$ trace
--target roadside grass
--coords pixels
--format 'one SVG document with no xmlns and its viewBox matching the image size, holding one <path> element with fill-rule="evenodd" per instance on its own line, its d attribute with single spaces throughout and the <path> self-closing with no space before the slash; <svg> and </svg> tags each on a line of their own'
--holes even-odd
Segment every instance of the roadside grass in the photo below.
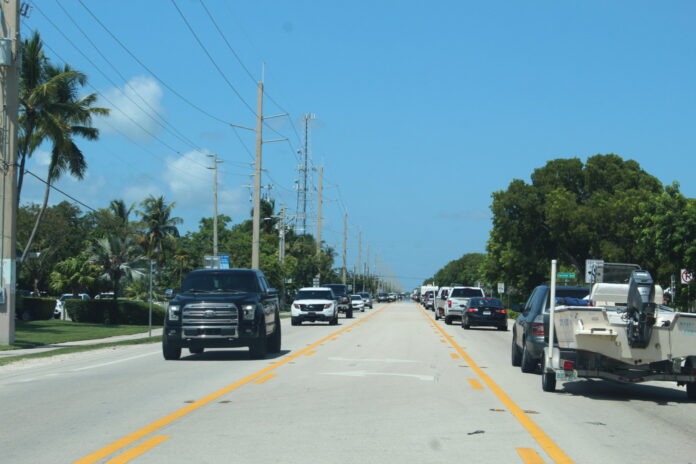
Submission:
<svg viewBox="0 0 696 464">
<path fill-rule="evenodd" d="M 16 320 L 14 345 L 0 345 L 0 351 L 31 348 L 60 343 L 106 338 L 113 336 L 138 334 L 148 331 L 148 326 L 136 325 L 110 325 L 83 323 L 76 323 L 69 321 L 49 320 L 24 322 Z"/>
<path fill-rule="evenodd" d="M 74 353 L 119 346 L 161 342 L 161 336 L 154 336 L 149 338 L 145 338 L 115 342 L 97 344 L 91 345 L 83 345 L 57 348 L 49 351 L 19 356 L 13 356 L 5 358 L 0 358 L 0 366 L 27 359 L 42 358 Z"/>
</svg>

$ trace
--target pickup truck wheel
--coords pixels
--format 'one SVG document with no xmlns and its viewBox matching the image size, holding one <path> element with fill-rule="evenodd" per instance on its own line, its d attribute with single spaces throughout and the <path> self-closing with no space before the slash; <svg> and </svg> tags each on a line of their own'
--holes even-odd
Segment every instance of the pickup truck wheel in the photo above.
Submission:
<svg viewBox="0 0 696 464">
<path fill-rule="evenodd" d="M 350 319 L 353 318 L 353 310 L 351 309 L 347 310 L 346 311 L 346 318 Z"/>
<path fill-rule="evenodd" d="M 275 319 L 274 327 L 274 331 L 270 338 L 267 339 L 267 348 L 268 352 L 273 353 L 279 353 L 281 350 L 281 339 L 282 335 L 281 330 L 281 324 L 279 314 L 276 314 Z"/>
<path fill-rule="evenodd" d="M 192 354 L 200 354 L 204 352 L 204 347 L 189 347 L 189 352 Z"/>
<path fill-rule="evenodd" d="M 294 326 L 301 325 L 301 320 L 300 322 L 299 318 L 293 317 L 291 317 L 291 325 Z"/>
<path fill-rule="evenodd" d="M 181 353 L 181 346 L 171 341 L 166 335 L 162 337 L 162 344 L 163 356 L 165 360 L 176 360 L 180 359 Z"/>
<path fill-rule="evenodd" d="M 450 316 L 445 316 L 445 321 L 446 325 L 452 325 L 452 320 Z"/>
<path fill-rule="evenodd" d="M 330 320 L 329 325 L 338 325 L 338 314 L 337 314 Z"/>
<path fill-rule="evenodd" d="M 521 350 L 516 346 L 514 335 L 513 336 L 513 337 L 511 345 L 511 362 L 512 366 L 517 367 L 521 366 L 522 355 Z"/>
<path fill-rule="evenodd" d="M 690 383 L 686 383 L 686 388 L 687 398 L 692 401 L 696 400 L 696 382 L 688 382 Z"/>
<path fill-rule="evenodd" d="M 256 339 L 254 339 L 249 347 L 249 354 L 252 359 L 265 359 L 267 352 L 267 336 L 264 322 L 263 324 L 263 317 L 259 329 L 259 333 Z"/>
<path fill-rule="evenodd" d="M 541 370 L 542 368 L 542 387 L 543 391 L 548 392 L 554 392 L 556 389 L 556 376 L 554 371 L 546 371 L 545 360 L 545 356 L 544 356 L 541 363 L 542 363 Z"/>
<path fill-rule="evenodd" d="M 532 373 L 537 369 L 537 364 L 528 351 L 526 345 L 526 340 L 523 345 L 521 361 L 520 367 L 522 372 L 527 373 Z"/>
<path fill-rule="evenodd" d="M 435 314 L 434 316 L 436 321 L 439 320 L 439 314 L 437 310 L 435 310 Z"/>
</svg>

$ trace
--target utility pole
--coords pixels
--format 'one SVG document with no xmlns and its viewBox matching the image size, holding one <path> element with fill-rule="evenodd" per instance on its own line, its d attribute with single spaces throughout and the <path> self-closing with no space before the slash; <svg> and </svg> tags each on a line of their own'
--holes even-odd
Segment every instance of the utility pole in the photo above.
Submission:
<svg viewBox="0 0 696 464">
<path fill-rule="evenodd" d="M 361 271 L 362 263 L 361 261 L 362 257 L 362 236 L 361 232 L 359 232 L 358 237 L 358 255 L 357 266 L 354 266 L 354 267 L 356 273 Z M 364 290 L 364 282 L 363 280 L 362 286 L 363 292 Z"/>
<path fill-rule="evenodd" d="M 344 216 L 344 221 L 343 244 L 343 248 L 342 259 L 343 263 L 342 270 L 342 282 L 345 286 L 347 278 L 346 274 L 347 272 L 347 235 L 348 221 L 348 217 L 347 212 Z"/>
<path fill-rule="evenodd" d="M 0 62 L 0 78 L 2 82 L 0 93 L 0 108 L 2 108 L 2 131 L 0 135 L 0 149 L 2 153 L 2 197 L 1 225 L 2 237 L 0 254 L 2 258 L 0 265 L 0 345 L 10 345 L 14 343 L 15 330 L 16 238 L 17 195 L 17 171 L 18 101 L 19 74 L 18 70 L 19 26 L 19 0 L 5 0 L 0 3 L 1 14 L 0 23 L 0 43 L 2 54 Z"/>
<path fill-rule="evenodd" d="M 214 196 L 213 225 L 213 255 L 219 268 L 219 261 L 217 261 L 218 255 L 218 171 L 217 164 L 224 162 L 218 159 L 216 154 L 208 154 L 207 156 L 213 158 L 213 166 L 208 168 L 209 169 L 213 170 Z"/>
<path fill-rule="evenodd" d="M 321 247 L 322 219 L 323 197 L 323 167 L 320 167 L 319 170 L 318 189 L 317 212 L 317 234 L 316 239 L 317 255 L 320 255 L 321 251 Z"/>
<path fill-rule="evenodd" d="M 297 215 L 296 232 L 303 235 L 307 233 L 306 225 L 307 215 L 307 187 L 309 172 L 309 121 L 315 118 L 315 114 L 306 114 L 303 116 L 304 122 L 304 147 L 301 151 L 302 155 L 302 159 L 301 164 L 298 169 L 301 177 L 298 187 L 297 208 Z"/>
<path fill-rule="evenodd" d="M 255 269 L 259 269 L 260 239 L 260 210 L 261 188 L 262 152 L 262 147 L 263 141 L 262 137 L 263 117 L 263 82 L 258 82 L 256 130 L 256 148 L 255 167 L 252 224 L 252 254 L 251 267 Z"/>
<path fill-rule="evenodd" d="M 281 208 L 279 215 L 278 231 L 279 233 L 279 260 L 282 264 L 285 259 L 285 208 Z"/>
</svg>

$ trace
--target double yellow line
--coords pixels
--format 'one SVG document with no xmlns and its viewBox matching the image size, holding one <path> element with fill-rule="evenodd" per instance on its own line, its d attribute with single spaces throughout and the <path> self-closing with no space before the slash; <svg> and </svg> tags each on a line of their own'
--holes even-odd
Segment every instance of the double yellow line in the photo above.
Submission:
<svg viewBox="0 0 696 464">
<path fill-rule="evenodd" d="M 75 464 L 90 464 L 98 462 L 126 448 L 136 442 L 154 433 L 172 423 L 225 395 L 251 382 L 263 383 L 272 377 L 271 372 L 301 356 L 310 354 L 316 348 L 326 342 L 335 340 L 337 336 L 349 331 L 370 319 L 386 308 L 384 306 L 365 317 L 301 349 L 246 377 L 223 388 L 128 435 L 76 461 Z M 166 440 L 169 437 L 155 436 L 107 462 L 111 464 L 117 464 L 126 463 Z"/>
<path fill-rule="evenodd" d="M 507 408 L 516 419 L 527 431 L 555 463 L 559 463 L 568 464 L 573 462 L 571 458 L 561 450 L 547 434 L 493 381 L 475 362 L 453 338 L 448 334 L 421 308 L 421 311 L 424 315 L 444 338 L 456 351 L 459 356 L 468 364 L 471 369 L 479 378 L 495 395 Z M 518 449 L 518 452 L 526 463 L 543 462 L 533 450 L 525 449 Z M 479 382 L 470 382 L 473 388 L 480 389 L 475 385 Z"/>
</svg>

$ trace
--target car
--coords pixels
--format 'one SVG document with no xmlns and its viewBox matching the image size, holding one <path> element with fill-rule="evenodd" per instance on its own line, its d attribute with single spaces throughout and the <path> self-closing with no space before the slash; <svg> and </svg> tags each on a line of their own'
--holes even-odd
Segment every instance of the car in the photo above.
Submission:
<svg viewBox="0 0 696 464">
<path fill-rule="evenodd" d="M 365 304 L 365 307 L 367 307 L 371 309 L 373 308 L 372 297 L 370 293 L 368 292 L 360 292 L 359 294 L 362 298 Z"/>
<path fill-rule="evenodd" d="M 461 324 L 463 329 L 469 329 L 473 326 L 482 326 L 495 327 L 499 330 L 508 330 L 508 315 L 504 305 L 499 299 L 491 297 L 469 297 L 467 308 L 462 315 L 462 322 Z"/>
<path fill-rule="evenodd" d="M 299 289 L 291 305 L 291 325 L 300 325 L 306 321 L 312 322 L 325 321 L 332 325 L 338 325 L 338 307 L 335 296 L 330 288 L 326 287 L 307 287 Z"/>
<path fill-rule="evenodd" d="M 64 301 L 70 299 L 74 299 L 89 300 L 90 296 L 85 293 L 72 294 L 74 293 L 65 293 L 60 296 L 56 301 L 53 315 L 54 319 L 64 319 L 68 318 L 68 314 L 64 314 Z"/>
<path fill-rule="evenodd" d="M 364 312 L 365 310 L 365 306 L 364 302 L 362 298 L 359 294 L 351 294 L 350 296 L 351 302 L 351 306 L 354 311 L 359 311 Z"/>
<path fill-rule="evenodd" d="M 346 314 L 346 318 L 353 318 L 353 309 L 351 305 L 350 297 L 348 293 L 348 286 L 345 284 L 325 284 L 321 286 L 330 288 L 333 292 L 337 302 L 338 307 L 338 311 Z"/>
<path fill-rule="evenodd" d="M 423 296 L 422 294 L 422 302 L 425 309 L 434 310 L 434 301 L 435 295 L 434 291 L 428 290 L 428 292 L 427 290 Z"/>
<path fill-rule="evenodd" d="M 537 371 L 547 343 L 545 336 L 547 330 L 550 305 L 550 285 L 539 285 L 532 291 L 519 316 L 515 321 L 512 328 L 511 363 L 515 367 L 519 366 L 524 373 L 531 373 Z M 585 298 L 590 294 L 590 288 L 581 286 L 556 286 L 556 298 Z"/>
<path fill-rule="evenodd" d="M 380 302 L 388 302 L 388 294 L 385 292 L 379 292 L 377 295 L 377 301 Z"/>
<path fill-rule="evenodd" d="M 463 314 L 468 308 L 468 298 L 473 297 L 484 297 L 486 296 L 482 288 L 478 287 L 472 287 L 457 285 L 456 284 L 450 287 L 444 287 L 443 295 L 439 293 L 435 300 L 435 319 L 444 318 L 446 325 L 451 325 L 454 320 L 461 320 Z"/>
<path fill-rule="evenodd" d="M 390 292 L 388 295 L 388 301 L 391 302 L 397 301 L 398 297 L 398 295 L 394 292 Z"/>
</svg>

